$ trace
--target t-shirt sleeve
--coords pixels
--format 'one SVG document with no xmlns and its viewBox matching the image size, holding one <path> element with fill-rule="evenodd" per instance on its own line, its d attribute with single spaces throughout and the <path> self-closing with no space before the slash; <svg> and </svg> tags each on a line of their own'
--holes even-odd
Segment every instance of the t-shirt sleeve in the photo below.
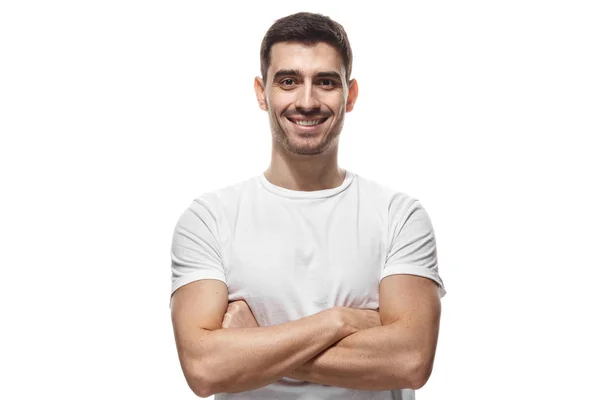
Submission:
<svg viewBox="0 0 600 400">
<path fill-rule="evenodd" d="M 396 195 L 392 200 L 389 209 L 389 249 L 382 273 L 381 279 L 391 275 L 400 274 L 409 274 L 429 278 L 438 284 L 441 298 L 446 294 L 445 286 L 438 272 L 438 264 L 435 235 L 431 221 L 427 213 L 418 200 Z"/>
<path fill-rule="evenodd" d="M 171 249 L 171 261 L 172 277 L 171 294 L 181 287 L 194 281 L 206 279 L 214 279 L 226 282 L 226 276 L 219 245 L 218 226 L 215 214 L 210 209 L 209 204 L 200 198 L 194 201 L 180 217 L 174 230 Z"/>
</svg>

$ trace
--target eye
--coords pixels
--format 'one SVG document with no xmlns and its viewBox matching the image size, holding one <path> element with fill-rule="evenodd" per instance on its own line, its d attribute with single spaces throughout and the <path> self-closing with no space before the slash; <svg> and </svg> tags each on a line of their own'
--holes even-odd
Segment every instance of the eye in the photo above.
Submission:
<svg viewBox="0 0 600 400">
<path fill-rule="evenodd" d="M 279 83 L 282 88 L 287 89 L 293 88 L 296 84 L 295 80 L 291 78 L 286 78 L 282 80 Z"/>
<path fill-rule="evenodd" d="M 336 82 L 334 80 L 328 79 L 324 79 L 320 81 L 320 85 L 325 88 L 328 89 L 334 88 L 336 86 Z"/>
</svg>

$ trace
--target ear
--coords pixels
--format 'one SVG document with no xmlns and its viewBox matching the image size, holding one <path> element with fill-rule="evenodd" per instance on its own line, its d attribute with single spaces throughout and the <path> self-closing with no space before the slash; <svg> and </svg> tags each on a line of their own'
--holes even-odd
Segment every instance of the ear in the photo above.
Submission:
<svg viewBox="0 0 600 400">
<path fill-rule="evenodd" d="M 268 107 L 265 96 L 265 91 L 263 82 L 261 78 L 257 77 L 255 77 L 254 84 L 254 88 L 256 96 L 259 106 L 262 110 L 267 111 Z"/>
<path fill-rule="evenodd" d="M 352 79 L 350 82 L 349 87 L 348 96 L 346 104 L 346 112 L 348 112 L 352 111 L 356 102 L 358 95 L 358 84 L 356 80 Z"/>
</svg>

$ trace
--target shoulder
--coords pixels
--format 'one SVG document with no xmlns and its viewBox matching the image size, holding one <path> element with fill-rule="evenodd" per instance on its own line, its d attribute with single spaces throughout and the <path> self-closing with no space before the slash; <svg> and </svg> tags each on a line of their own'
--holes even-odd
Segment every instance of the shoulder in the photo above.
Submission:
<svg viewBox="0 0 600 400">
<path fill-rule="evenodd" d="M 413 208 L 420 206 L 419 200 L 415 197 L 390 185 L 383 184 L 375 180 L 366 178 L 354 173 L 357 186 L 362 196 L 375 200 L 380 204 L 385 207 L 390 215 L 404 214 Z"/>
<path fill-rule="evenodd" d="M 258 176 L 246 179 L 242 181 L 202 193 L 195 198 L 189 208 L 190 210 L 209 215 L 214 219 L 218 220 L 220 215 L 229 213 L 237 209 L 243 198 L 248 196 L 255 192 L 258 185 Z"/>
</svg>

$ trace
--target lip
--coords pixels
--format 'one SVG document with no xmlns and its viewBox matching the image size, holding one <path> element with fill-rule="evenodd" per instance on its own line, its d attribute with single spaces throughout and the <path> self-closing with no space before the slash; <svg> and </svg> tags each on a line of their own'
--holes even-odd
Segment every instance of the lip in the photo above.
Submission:
<svg viewBox="0 0 600 400">
<path fill-rule="evenodd" d="M 330 117 L 326 117 L 318 119 L 322 122 L 315 125 L 307 126 L 299 125 L 295 123 L 293 118 L 286 117 L 287 120 L 297 129 L 303 132 L 312 132 L 317 130 L 320 129 L 329 118 Z M 298 120 L 300 119 L 295 119 Z"/>
</svg>

